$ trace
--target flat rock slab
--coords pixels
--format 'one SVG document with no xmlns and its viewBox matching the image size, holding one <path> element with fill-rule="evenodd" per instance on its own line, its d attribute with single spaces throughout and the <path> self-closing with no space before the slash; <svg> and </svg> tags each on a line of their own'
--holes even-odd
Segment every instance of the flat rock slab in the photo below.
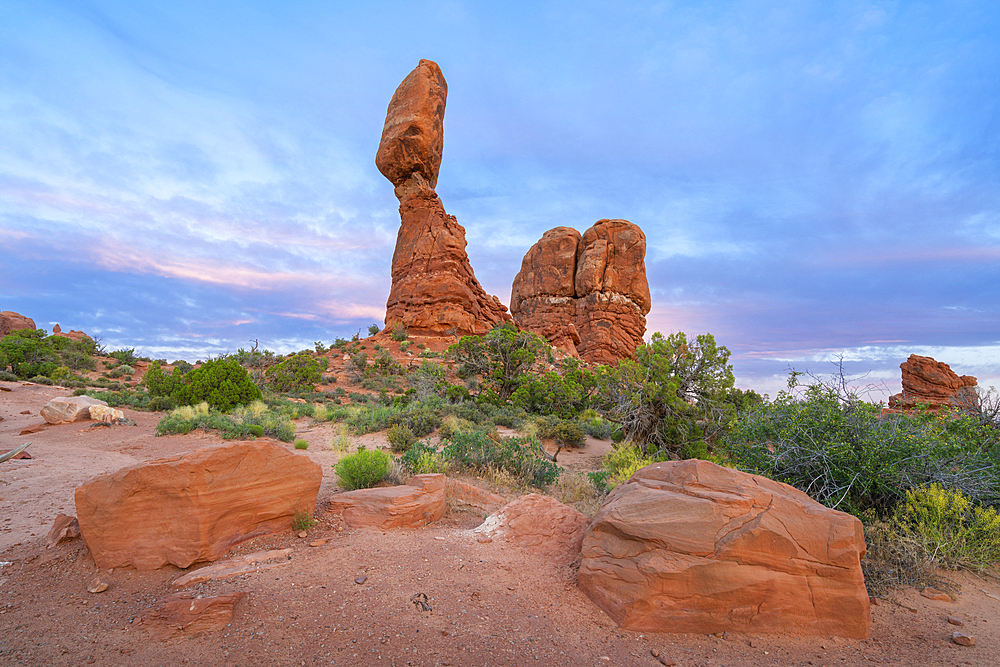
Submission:
<svg viewBox="0 0 1000 667">
<path fill-rule="evenodd" d="M 143 571 L 170 564 L 183 568 L 197 562 L 218 560 L 234 545 L 260 535 L 288 528 L 296 512 L 313 513 L 322 477 L 321 467 L 304 456 L 294 454 L 270 439 L 214 446 L 133 466 L 94 478 L 76 489 L 76 505 L 81 534 L 99 568 L 134 566 Z"/>
<path fill-rule="evenodd" d="M 70 397 L 57 397 L 52 399 L 41 409 L 40 414 L 49 424 L 60 424 L 91 419 L 90 408 L 94 406 L 107 406 L 106 402 L 86 396 L 72 396 Z"/>
<path fill-rule="evenodd" d="M 416 528 L 441 519 L 446 511 L 446 476 L 442 474 L 423 474 L 414 476 L 408 485 L 355 490 L 334 495 L 327 504 L 327 512 L 342 513 L 345 524 L 355 528 L 374 528 L 385 530 L 400 528 Z"/>
<path fill-rule="evenodd" d="M 493 511 L 505 505 L 507 501 L 504 497 L 463 481 L 447 478 L 447 500 L 452 502 L 471 506 L 488 511 Z"/>
<path fill-rule="evenodd" d="M 235 592 L 223 595 L 208 597 L 197 597 L 191 593 L 182 592 L 173 594 L 162 600 L 141 615 L 142 624 L 161 640 L 179 636 L 190 637 L 221 630 L 231 621 L 235 605 L 246 595 L 242 592 Z"/>
<path fill-rule="evenodd" d="M 495 540 L 509 542 L 535 554 L 546 557 L 557 563 L 569 564 L 579 556 L 585 531 L 590 522 L 588 517 L 550 497 L 537 494 L 527 494 L 506 505 L 497 512 L 486 519 L 483 524 L 473 531 L 479 541 L 486 542 Z"/>
<path fill-rule="evenodd" d="M 611 492 L 584 537 L 578 581 L 581 590 L 623 627 L 629 630 L 708 634 L 726 631 L 826 635 L 860 638 L 868 637 L 870 604 L 859 563 L 866 550 L 862 525 L 856 517 L 824 507 L 793 487 L 702 460 L 656 463 L 641 469 Z"/>
<path fill-rule="evenodd" d="M 218 580 L 283 566 L 290 563 L 292 548 L 255 552 L 242 557 L 228 560 L 204 567 L 176 578 L 171 584 L 172 588 L 178 589 L 212 580 Z"/>
<path fill-rule="evenodd" d="M 80 537 L 80 528 L 76 517 L 74 517 L 59 513 L 53 523 L 53 526 L 48 535 L 46 540 L 47 548 L 51 548 L 63 541 L 73 539 Z"/>
</svg>

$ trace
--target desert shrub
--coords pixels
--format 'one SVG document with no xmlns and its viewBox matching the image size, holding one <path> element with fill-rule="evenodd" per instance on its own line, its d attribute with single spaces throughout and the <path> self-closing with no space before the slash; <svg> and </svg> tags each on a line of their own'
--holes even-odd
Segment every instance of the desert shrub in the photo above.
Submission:
<svg viewBox="0 0 1000 667">
<path fill-rule="evenodd" d="M 602 460 L 602 467 L 607 474 L 601 481 L 606 488 L 611 489 L 618 485 L 627 481 L 637 470 L 655 462 L 653 458 L 647 457 L 637 445 L 622 444 L 613 448 Z"/>
<path fill-rule="evenodd" d="M 740 414 L 725 438 L 724 453 L 735 466 L 793 485 L 825 505 L 859 515 L 870 509 L 882 517 L 890 515 L 897 504 L 905 499 L 907 490 L 933 483 L 961 492 L 974 501 L 993 502 L 1000 489 L 1000 465 L 996 456 L 997 432 L 969 417 L 947 414 L 892 414 L 881 416 L 881 407 L 862 400 L 854 393 L 818 382 L 804 388 L 800 394 L 793 393 L 794 375 L 789 392 L 781 392 L 774 402 L 759 404 Z"/>
<path fill-rule="evenodd" d="M 578 417 L 577 421 L 588 435 L 600 440 L 610 440 L 612 433 L 612 424 L 598 415 L 593 409 L 588 409 Z"/>
<path fill-rule="evenodd" d="M 172 385 L 171 397 L 179 404 L 188 405 L 199 403 L 203 401 L 223 412 L 231 410 L 238 405 L 243 405 L 261 397 L 261 392 L 253 383 L 247 371 L 234 360 L 222 359 L 207 362 L 200 367 L 182 375 Z M 176 369 L 170 380 L 178 374 Z"/>
<path fill-rule="evenodd" d="M 390 457 L 386 452 L 375 450 L 359 449 L 356 453 L 345 456 L 334 465 L 335 470 L 341 485 L 350 490 L 365 488 L 371 488 L 383 480 L 388 472 Z"/>
<path fill-rule="evenodd" d="M 347 424 L 339 424 L 331 443 L 331 449 L 335 451 L 345 452 L 349 449 L 350 443 L 350 439 Z"/>
<path fill-rule="evenodd" d="M 126 376 L 131 376 L 136 371 L 131 365 L 122 364 L 107 373 L 108 378 L 120 378 Z"/>
<path fill-rule="evenodd" d="M 443 439 L 451 439 L 457 433 L 475 430 L 477 424 L 452 414 L 444 418 L 441 425 L 438 430 L 438 435 Z"/>
<path fill-rule="evenodd" d="M 249 439 L 266 435 L 290 443 L 294 438 L 294 428 L 283 415 L 266 410 L 254 410 L 253 405 L 241 407 L 227 415 L 209 406 L 206 401 L 195 406 L 185 405 L 170 411 L 156 426 L 155 434 L 159 436 L 171 434 L 185 434 L 197 429 L 217 430 L 224 439 Z"/>
<path fill-rule="evenodd" d="M 393 340 L 399 342 L 406 341 L 408 338 L 408 331 L 405 325 L 401 323 L 395 323 L 392 328 L 391 336 Z"/>
<path fill-rule="evenodd" d="M 16 375 L 10 371 L 4 370 L 0 370 L 0 380 L 5 381 L 15 381 L 18 379 Z"/>
<path fill-rule="evenodd" d="M 603 484 L 597 485 L 592 478 L 584 474 L 566 472 L 559 477 L 556 483 L 546 489 L 547 494 L 559 501 L 576 509 L 587 516 L 594 516 L 600 508 L 607 494 L 607 489 Z"/>
<path fill-rule="evenodd" d="M 347 423 L 353 433 L 359 435 L 383 430 L 395 423 L 393 419 L 401 412 L 403 408 L 376 404 L 374 405 L 367 405 L 347 418 Z"/>
<path fill-rule="evenodd" d="M 53 339 L 62 337 L 46 337 L 44 329 L 29 330 L 25 329 L 12 332 L 0 339 L 0 370 L 9 370 L 19 379 L 26 379 L 41 375 L 47 376 L 61 365 L 59 356 L 53 345 Z"/>
<path fill-rule="evenodd" d="M 294 448 L 300 450 L 307 450 L 309 445 L 307 441 L 303 439 L 295 439 L 293 445 Z"/>
<path fill-rule="evenodd" d="M 419 406 L 419 405 L 400 412 L 391 420 L 396 424 L 402 425 L 410 429 L 416 437 L 420 437 L 430 434 L 442 424 L 441 418 L 436 412 L 431 409 Z"/>
<path fill-rule="evenodd" d="M 404 453 L 413 446 L 417 439 L 412 430 L 407 426 L 403 424 L 397 424 L 389 428 L 386 435 L 391 448 L 395 453 Z"/>
<path fill-rule="evenodd" d="M 486 431 L 478 430 L 473 432 L 456 433 L 442 451 L 444 458 L 458 468 L 476 472 L 486 472 L 492 470 L 500 470 L 527 485 L 543 488 L 556 480 L 561 469 L 553 463 L 543 458 L 539 451 L 541 447 L 537 440 L 525 438 L 500 438 L 494 441 Z"/>
<path fill-rule="evenodd" d="M 912 540 L 926 559 L 934 565 L 952 569 L 965 568 L 981 569 L 1000 561 L 1000 516 L 994 508 L 975 504 L 960 491 L 944 489 L 937 483 L 907 490 L 905 500 L 898 505 L 894 514 L 894 523 L 903 538 Z"/>
<path fill-rule="evenodd" d="M 109 356 L 117 360 L 120 364 L 134 366 L 135 362 L 139 360 L 135 353 L 135 348 L 123 348 L 109 353 Z"/>
<path fill-rule="evenodd" d="M 408 341 L 404 340 L 404 341 L 400 343 L 400 351 L 404 353 L 406 353 L 408 350 L 410 346 L 410 341 Z"/>
<path fill-rule="evenodd" d="M 373 324 L 368 327 L 368 332 L 370 336 L 376 335 L 380 332 L 380 328 L 377 324 Z M 338 343 L 342 341 L 345 343 L 347 342 L 342 339 L 338 339 Z"/>
<path fill-rule="evenodd" d="M 464 336 L 448 349 L 448 356 L 457 363 L 459 376 L 463 378 L 479 377 L 487 399 L 503 403 L 529 378 L 528 373 L 544 346 L 542 339 L 528 331 L 519 331 L 512 322 L 505 322 L 495 327 L 484 336 Z"/>
<path fill-rule="evenodd" d="M 939 575 L 937 570 L 913 540 L 901 539 L 898 528 L 890 521 L 867 517 L 864 526 L 865 539 L 867 552 L 861 560 L 861 566 L 867 591 L 870 596 L 882 596 L 896 589 L 911 587 L 918 588 L 929 586 L 948 591 L 950 587 L 949 582 Z"/>
<path fill-rule="evenodd" d="M 662 452 L 679 458 L 694 444 L 711 442 L 723 432 L 733 413 L 733 407 L 724 400 L 734 383 L 729 350 L 723 346 L 718 346 L 712 334 L 704 334 L 690 340 L 681 332 L 664 337 L 659 333 L 653 333 L 650 343 L 637 347 L 635 361 L 622 358 L 615 367 L 608 367 L 599 379 L 600 391 L 596 399 L 599 410 L 604 418 L 621 426 L 626 440 L 640 447 L 643 451 Z"/>
<path fill-rule="evenodd" d="M 291 523 L 292 529 L 296 533 L 307 530 L 318 522 L 309 512 L 301 510 L 296 510 Z"/>
<path fill-rule="evenodd" d="M 30 377 L 28 381 L 38 384 L 49 385 L 54 385 L 54 381 L 50 378 L 46 376 L 42 375 L 36 375 L 38 376 Z"/>
<path fill-rule="evenodd" d="M 279 363 L 268 368 L 265 372 L 265 382 L 269 389 L 276 392 L 287 392 L 303 390 L 312 391 L 313 387 L 320 382 L 322 375 L 328 364 L 326 359 L 313 359 L 308 353 L 300 353 L 287 358 Z"/>
<path fill-rule="evenodd" d="M 554 372 L 548 372 L 538 376 L 529 376 L 511 396 L 511 402 L 530 414 L 553 415 L 566 419 L 571 418 L 588 407 L 594 386 L 593 375 L 589 373 L 583 374 L 575 365 L 566 365 L 573 370 L 568 376 L 564 377 Z"/>
</svg>

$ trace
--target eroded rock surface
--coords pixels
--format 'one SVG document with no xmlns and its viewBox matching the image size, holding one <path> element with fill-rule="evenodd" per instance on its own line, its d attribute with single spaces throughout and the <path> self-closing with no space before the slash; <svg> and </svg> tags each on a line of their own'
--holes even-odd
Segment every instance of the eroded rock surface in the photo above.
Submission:
<svg viewBox="0 0 1000 667">
<path fill-rule="evenodd" d="M 413 477 L 407 485 L 361 489 L 337 494 L 331 497 L 326 506 L 328 512 L 341 513 L 346 525 L 357 528 L 374 528 L 385 530 L 400 528 L 416 528 L 441 519 L 446 511 L 446 476 L 442 474 L 421 474 Z"/>
<path fill-rule="evenodd" d="M 900 365 L 902 373 L 902 392 L 889 398 L 889 408 L 912 409 L 921 403 L 932 409 L 951 406 L 967 401 L 975 401 L 975 389 L 978 380 L 972 376 L 959 376 L 946 364 L 929 357 L 911 354 L 907 361 Z"/>
<path fill-rule="evenodd" d="M 494 296 L 486 294 L 475 276 L 466 252 L 465 230 L 454 217 L 447 214 L 435 190 L 443 149 L 443 121 L 448 87 L 438 64 L 428 60 L 422 60 L 398 87 L 390 103 L 376 160 L 380 172 L 393 183 L 400 206 L 401 224 L 392 261 L 392 285 L 386 308 L 386 327 L 402 324 L 415 333 L 438 334 L 483 334 L 498 323 L 510 319 L 505 306 Z"/>
<path fill-rule="evenodd" d="M 160 639 L 195 636 L 220 630 L 231 621 L 235 606 L 246 594 L 242 592 L 234 592 L 216 596 L 203 597 L 187 592 L 180 592 L 171 595 L 156 603 L 154 607 L 141 614 L 141 623 Z"/>
<path fill-rule="evenodd" d="M 68 397 L 56 397 L 47 402 L 40 411 L 40 415 L 48 424 L 58 424 L 89 420 L 91 419 L 91 408 L 99 406 L 108 407 L 106 402 L 86 396 L 72 396 Z"/>
<path fill-rule="evenodd" d="M 27 329 L 32 330 L 36 329 L 35 322 L 31 318 L 24 316 L 12 311 L 4 311 L 0 313 L 0 339 L 13 331 Z"/>
<path fill-rule="evenodd" d="M 569 564 L 579 556 L 585 532 L 590 520 L 587 516 L 553 498 L 534 493 L 525 495 L 506 505 L 497 512 L 489 516 L 483 524 L 474 530 L 478 537 L 508 542 L 558 563 Z"/>
<path fill-rule="evenodd" d="M 642 343 L 646 326 L 645 315 L 650 311 L 651 303 L 644 263 L 646 238 L 638 226 L 624 220 L 600 220 L 582 235 L 572 228 L 560 227 L 550 230 L 526 254 L 512 287 L 511 312 L 514 319 L 522 328 L 541 335 L 555 345 L 592 363 L 612 363 L 621 358 L 633 358 L 636 347 Z"/>
<path fill-rule="evenodd" d="M 859 562 L 866 550 L 862 525 L 856 517 L 824 507 L 796 489 L 768 479 L 697 460 L 652 464 L 612 491 L 585 535 L 578 580 L 580 588 L 622 627 L 630 630 L 705 634 L 718 632 L 789 633 L 867 638 L 869 630 L 869 600 Z"/>
<path fill-rule="evenodd" d="M 259 440 L 203 448 L 173 457 L 154 460 L 94 478 L 76 489 L 75 498 L 81 535 L 99 568 L 134 566 L 143 571 L 171 564 L 183 569 L 197 562 L 217 560 L 235 545 L 259 535 L 288 528 L 296 512 L 313 513 L 322 477 L 321 467 L 304 456 L 293 454 L 273 441 Z"/>
</svg>

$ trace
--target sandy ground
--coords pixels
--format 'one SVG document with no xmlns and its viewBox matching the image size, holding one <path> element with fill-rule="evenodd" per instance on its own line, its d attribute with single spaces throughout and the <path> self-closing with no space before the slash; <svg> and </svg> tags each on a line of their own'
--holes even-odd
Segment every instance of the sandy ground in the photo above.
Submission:
<svg viewBox="0 0 1000 667">
<path fill-rule="evenodd" d="M 742 667 L 754 665 L 1000 665 L 1000 585 L 966 575 L 955 578 L 963 590 L 957 602 L 931 601 L 908 589 L 872 608 L 872 637 L 865 641 L 777 635 L 640 634 L 621 630 L 575 587 L 575 570 L 545 562 L 500 543 L 478 543 L 469 532 L 484 518 L 481 513 L 452 509 L 443 521 L 422 529 L 389 532 L 338 530 L 337 518 L 324 514 L 305 540 L 286 532 L 243 544 L 234 553 L 292 547 L 291 563 L 281 568 L 194 587 L 202 596 L 237 591 L 247 592 L 224 631 L 197 637 L 157 640 L 140 622 L 141 613 L 172 592 L 168 583 L 182 571 L 171 567 L 154 572 L 100 571 L 79 539 L 46 550 L 44 539 L 57 512 L 74 514 L 73 489 L 92 476 L 127 465 L 216 443 L 218 438 L 203 433 L 155 438 L 151 433 L 160 415 L 125 411 L 139 425 L 91 428 L 88 422 L 48 427 L 37 433 L 21 436 L 21 429 L 42 422 L 37 413 L 49 398 L 70 393 L 60 388 L 4 382 L 0 394 L 0 453 L 29 440 L 32 459 L 0 463 L 0 664 L 5 665 L 582 665 L 660 665 L 654 651 L 676 664 Z M 336 489 L 331 467 L 339 455 L 328 448 L 333 428 L 301 422 L 300 435 L 312 444 L 304 453 L 325 469 L 320 506 Z M 975 635 L 975 647 L 952 644 L 948 615 L 963 619 L 962 631 Z M 592 442 L 585 451 L 560 454 L 560 462 L 582 470 L 595 455 Z M 106 592 L 90 595 L 85 586 L 97 574 L 110 584 Z M 420 611 L 409 600 L 417 593 L 426 594 L 432 610 Z M 324 546 L 309 547 L 310 540 L 330 538 Z"/>
</svg>

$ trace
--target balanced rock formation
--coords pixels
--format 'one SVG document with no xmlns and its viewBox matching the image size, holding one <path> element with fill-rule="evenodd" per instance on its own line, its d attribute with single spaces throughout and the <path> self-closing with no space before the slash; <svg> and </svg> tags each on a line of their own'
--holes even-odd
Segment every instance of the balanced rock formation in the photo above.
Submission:
<svg viewBox="0 0 1000 667">
<path fill-rule="evenodd" d="M 134 566 L 141 570 L 156 569 L 170 563 L 183 569 L 197 562 L 217 560 L 234 546 L 253 537 L 288 528 L 296 512 L 313 513 L 322 477 L 321 467 L 304 456 L 294 454 L 271 440 L 261 440 L 208 447 L 130 467 L 93 478 L 74 492 L 81 535 L 99 568 Z"/>
<path fill-rule="evenodd" d="M 337 494 L 331 497 L 326 507 L 328 512 L 341 513 L 346 524 L 351 527 L 387 530 L 398 528 L 416 528 L 441 519 L 446 511 L 446 476 L 442 474 L 420 474 L 413 477 L 407 485 L 362 489 Z"/>
<path fill-rule="evenodd" d="M 12 311 L 4 311 L 0 313 L 0 339 L 13 331 L 27 329 L 33 330 L 36 329 L 35 322 L 30 318 L 24 316 Z"/>
<path fill-rule="evenodd" d="M 920 404 L 926 405 L 931 409 L 938 409 L 976 400 L 975 388 L 977 384 L 977 378 L 970 376 L 959 376 L 946 364 L 928 357 L 911 354 L 907 361 L 900 365 L 902 372 L 902 392 L 889 398 L 889 408 L 908 409 L 913 408 Z"/>
<path fill-rule="evenodd" d="M 584 537 L 578 583 L 585 594 L 623 627 L 630 630 L 709 634 L 718 632 L 787 633 L 867 638 L 869 630 L 869 602 L 859 561 L 866 552 L 862 523 L 854 516 L 825 507 L 790 486 L 700 460 L 657 463 L 638 470 L 629 481 L 612 490 Z"/>
<path fill-rule="evenodd" d="M 392 285 L 386 308 L 386 328 L 401 324 L 416 333 L 443 334 L 452 330 L 457 334 L 483 334 L 498 323 L 510 319 L 505 306 L 494 296 L 486 294 L 475 276 L 466 252 L 465 230 L 453 216 L 448 215 L 435 191 L 443 150 L 443 121 L 448 87 L 438 65 L 430 60 L 421 60 L 417 67 L 399 85 L 390 102 L 375 163 L 382 174 L 393 183 L 400 206 L 401 224 L 392 261 Z"/>
<path fill-rule="evenodd" d="M 635 348 L 641 344 L 646 327 L 645 316 L 651 309 L 650 295 L 644 267 L 646 240 L 640 228 L 629 221 L 604 219 L 597 222 L 582 235 L 572 228 L 558 227 L 547 232 L 526 254 L 512 287 L 511 310 L 514 319 L 522 328 L 541 335 L 554 345 L 593 363 L 612 363 L 621 358 L 634 358 Z"/>
<path fill-rule="evenodd" d="M 589 518 L 576 510 L 550 497 L 532 493 L 521 497 L 506 505 L 497 512 L 491 515 L 474 531 L 480 539 L 505 541 L 525 550 L 560 564 L 569 564 L 579 556 L 585 530 L 590 522 Z"/>
<path fill-rule="evenodd" d="M 91 419 L 91 408 L 102 406 L 108 408 L 107 402 L 86 396 L 71 396 L 69 397 L 56 397 L 47 402 L 40 412 L 40 416 L 50 424 L 60 424 Z"/>
<path fill-rule="evenodd" d="M 52 335 L 71 339 L 72 340 L 78 341 L 91 338 L 87 334 L 82 331 L 75 330 L 71 330 L 68 332 L 63 332 L 60 325 L 57 324 L 53 326 Z"/>
</svg>

